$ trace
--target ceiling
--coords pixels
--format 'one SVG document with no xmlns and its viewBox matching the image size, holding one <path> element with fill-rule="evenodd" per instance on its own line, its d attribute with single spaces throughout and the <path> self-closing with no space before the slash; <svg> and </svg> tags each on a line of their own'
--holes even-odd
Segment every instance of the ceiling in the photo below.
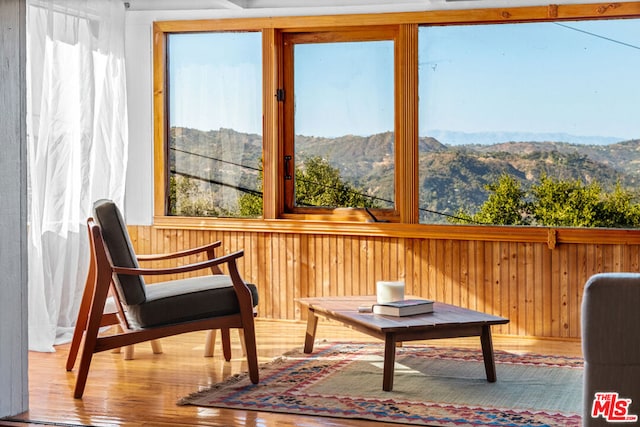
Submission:
<svg viewBox="0 0 640 427">
<path fill-rule="evenodd" d="M 129 11 L 176 11 L 197 10 L 224 11 L 240 13 L 244 11 L 272 10 L 285 9 L 293 10 L 300 9 L 310 9 L 323 10 L 331 13 L 331 10 L 352 10 L 365 9 L 369 12 L 373 11 L 382 12 L 410 10 L 461 9 L 471 8 L 514 7 L 556 4 L 601 3 L 603 0 L 558 0 L 554 1 L 544 0 L 408 0 L 123 0 Z M 633 1 L 635 0 L 621 0 L 621 2 Z"/>
<path fill-rule="evenodd" d="M 397 7 L 402 5 L 427 6 L 440 3 L 459 2 L 477 3 L 485 0 L 301 0 L 179 0 L 123 0 L 130 10 L 240 10 L 255 9 L 304 8 L 317 7 L 326 8 L 359 7 Z"/>
</svg>

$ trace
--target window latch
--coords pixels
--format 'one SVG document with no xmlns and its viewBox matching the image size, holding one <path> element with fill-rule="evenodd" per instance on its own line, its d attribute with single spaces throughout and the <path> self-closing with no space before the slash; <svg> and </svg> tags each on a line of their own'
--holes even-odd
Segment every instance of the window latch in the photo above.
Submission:
<svg viewBox="0 0 640 427">
<path fill-rule="evenodd" d="M 283 157 L 285 158 L 284 159 L 285 165 L 284 163 L 285 169 L 285 174 L 284 179 L 287 180 L 291 180 L 292 178 L 290 170 L 290 163 L 292 159 L 292 156 L 288 155 L 287 155 Z"/>
</svg>

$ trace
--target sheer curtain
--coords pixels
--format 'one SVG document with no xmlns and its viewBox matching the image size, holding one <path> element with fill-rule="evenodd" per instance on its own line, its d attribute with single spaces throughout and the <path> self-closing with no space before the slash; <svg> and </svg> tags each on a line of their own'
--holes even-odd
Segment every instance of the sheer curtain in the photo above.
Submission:
<svg viewBox="0 0 640 427">
<path fill-rule="evenodd" d="M 85 224 L 94 200 L 109 197 L 122 206 L 124 195 L 128 140 L 124 53 L 124 6 L 122 0 L 28 0 L 27 24 L 27 111 L 29 182 L 30 186 L 29 231 L 29 349 L 37 351 L 54 351 L 54 345 L 68 341 L 72 334 L 88 268 L 88 243 Z"/>
</svg>

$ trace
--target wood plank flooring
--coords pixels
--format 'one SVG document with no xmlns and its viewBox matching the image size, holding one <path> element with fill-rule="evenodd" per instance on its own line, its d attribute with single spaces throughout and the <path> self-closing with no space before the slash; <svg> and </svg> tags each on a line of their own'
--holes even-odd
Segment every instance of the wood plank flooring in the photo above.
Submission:
<svg viewBox="0 0 640 427">
<path fill-rule="evenodd" d="M 136 345 L 134 360 L 123 360 L 123 355 L 107 352 L 95 354 L 83 400 L 72 398 L 76 372 L 66 372 L 65 367 L 68 345 L 59 346 L 56 353 L 29 353 L 29 378 L 30 410 L 5 421 L 0 420 L 2 426 L 194 426 L 316 427 L 323 426 L 371 426 L 380 427 L 380 423 L 249 411 L 228 410 L 175 405 L 178 399 L 192 392 L 220 381 L 230 375 L 246 370 L 246 363 L 242 357 L 239 337 L 232 331 L 233 360 L 226 363 L 221 355 L 221 346 L 218 338 L 214 358 L 203 358 L 205 332 L 190 333 L 162 340 L 163 354 L 153 355 L 149 343 Z M 299 322 L 264 320 L 258 318 L 256 326 L 260 362 L 267 362 L 290 349 L 302 347 L 306 324 Z M 494 348 L 498 350 L 577 356 L 581 355 L 580 342 L 576 340 L 539 340 L 528 338 L 494 335 Z M 318 326 L 317 339 L 333 341 L 376 341 L 367 336 L 334 323 L 322 320 Z M 479 338 L 460 338 L 458 339 L 428 341 L 430 345 L 480 348 Z"/>
</svg>

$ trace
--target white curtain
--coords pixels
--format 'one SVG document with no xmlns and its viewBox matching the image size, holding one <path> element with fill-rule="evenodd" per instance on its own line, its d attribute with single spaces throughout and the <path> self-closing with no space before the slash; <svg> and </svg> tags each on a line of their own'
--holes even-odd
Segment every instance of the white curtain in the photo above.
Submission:
<svg viewBox="0 0 640 427">
<path fill-rule="evenodd" d="M 69 341 L 75 324 L 89 263 L 86 219 L 91 215 L 92 201 L 108 197 L 122 206 L 124 198 L 128 138 L 124 52 L 124 6 L 122 0 L 29 0 L 27 4 L 27 109 L 28 151 L 30 191 L 29 224 L 29 349 L 37 351 L 54 351 L 54 345 Z"/>
</svg>

